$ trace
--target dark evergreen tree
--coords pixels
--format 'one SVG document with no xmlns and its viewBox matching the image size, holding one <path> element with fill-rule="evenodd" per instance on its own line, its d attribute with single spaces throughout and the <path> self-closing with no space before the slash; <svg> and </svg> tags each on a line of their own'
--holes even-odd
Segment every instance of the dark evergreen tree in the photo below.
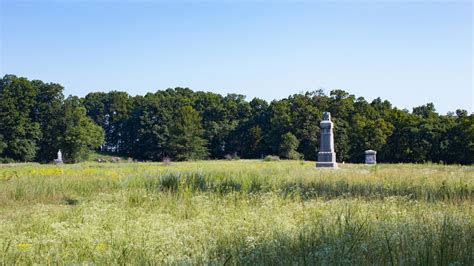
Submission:
<svg viewBox="0 0 474 266">
<path fill-rule="evenodd" d="M 129 141 L 129 155 L 140 160 L 160 160 L 167 156 L 171 156 L 171 152 L 168 148 L 168 144 L 170 137 L 169 129 L 172 119 L 172 114 L 169 108 L 165 107 L 162 100 L 157 95 L 149 93 L 144 97 L 139 96 L 135 98 L 135 104 L 127 125 L 130 136 Z"/>
<path fill-rule="evenodd" d="M 272 101 L 269 107 L 269 120 L 268 127 L 265 138 L 268 146 L 268 150 L 275 155 L 279 153 L 280 144 L 282 143 L 282 136 L 287 132 L 291 131 L 292 127 L 292 118 L 290 115 L 290 110 L 289 101 L 286 99 L 279 101 Z"/>
<path fill-rule="evenodd" d="M 105 143 L 103 146 L 103 150 L 114 153 L 123 154 L 127 152 L 128 148 L 126 142 L 128 132 L 124 130 L 125 124 L 130 114 L 132 107 L 132 98 L 126 92 L 112 91 L 108 93 L 97 92 L 99 93 L 89 93 L 84 100 L 84 105 L 87 110 L 87 114 L 98 124 L 103 128 L 106 134 Z"/>
<path fill-rule="evenodd" d="M 208 157 L 207 142 L 203 137 L 204 131 L 201 126 L 201 118 L 198 112 L 190 106 L 184 106 L 178 110 L 174 118 L 174 122 L 171 128 L 169 146 L 173 158 L 177 160 L 190 160 L 203 159 Z"/>
<path fill-rule="evenodd" d="M 210 93 L 198 92 L 196 101 L 193 107 L 202 115 L 202 124 L 204 131 L 204 137 L 208 142 L 208 147 L 210 158 L 223 158 L 226 152 L 226 143 L 229 134 L 233 129 L 233 125 L 229 125 L 225 107 L 224 97 L 214 93 Z"/>
</svg>

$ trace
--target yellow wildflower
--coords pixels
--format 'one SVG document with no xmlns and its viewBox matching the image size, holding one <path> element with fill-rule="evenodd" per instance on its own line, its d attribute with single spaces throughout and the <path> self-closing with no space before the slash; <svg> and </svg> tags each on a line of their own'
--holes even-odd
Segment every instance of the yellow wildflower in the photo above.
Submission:
<svg viewBox="0 0 474 266">
<path fill-rule="evenodd" d="M 29 249 L 32 245 L 33 244 L 25 243 L 19 243 L 18 245 L 17 243 L 17 248 L 21 250 L 25 250 Z"/>
<path fill-rule="evenodd" d="M 107 244 L 103 242 L 101 242 L 96 245 L 96 249 L 101 252 L 105 251 L 107 247 Z"/>
</svg>

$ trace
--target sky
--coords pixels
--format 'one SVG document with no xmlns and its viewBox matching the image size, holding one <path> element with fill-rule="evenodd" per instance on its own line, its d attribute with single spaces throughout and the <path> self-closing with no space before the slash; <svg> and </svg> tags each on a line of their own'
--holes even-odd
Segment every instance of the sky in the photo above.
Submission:
<svg viewBox="0 0 474 266">
<path fill-rule="evenodd" d="M 188 87 L 194 90 L 210 91 L 222 94 L 235 93 L 246 95 L 248 100 L 257 97 L 270 101 L 301 92 L 322 89 L 327 93 L 335 89 L 341 89 L 370 101 L 378 97 L 388 100 L 396 107 L 409 110 L 432 101 L 441 115 L 459 108 L 474 112 L 473 71 L 473 5 L 471 1 L 310 1 L 52 1 L 22 1 L 0 0 L 0 75 L 10 74 L 62 84 L 66 95 L 84 96 L 89 92 L 119 90 L 135 95 L 142 95 L 162 89 L 177 87 Z"/>
</svg>

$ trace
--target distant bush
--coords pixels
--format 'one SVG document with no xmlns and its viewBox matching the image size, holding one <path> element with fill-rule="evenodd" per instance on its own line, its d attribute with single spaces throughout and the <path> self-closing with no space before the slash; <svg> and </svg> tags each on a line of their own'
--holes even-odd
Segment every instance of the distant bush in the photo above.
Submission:
<svg viewBox="0 0 474 266">
<path fill-rule="evenodd" d="M 237 153 L 232 154 L 234 155 L 228 154 L 227 154 L 223 157 L 227 160 L 240 160 L 240 158 L 237 154 Z"/>
<path fill-rule="evenodd" d="M 0 163 L 13 163 L 14 161 L 13 159 L 6 157 L 0 157 Z"/>
<path fill-rule="evenodd" d="M 268 155 L 262 160 L 267 162 L 270 161 L 279 161 L 280 159 L 280 157 L 275 155 Z"/>
<path fill-rule="evenodd" d="M 288 159 L 293 160 L 298 160 L 302 159 L 303 155 L 295 151 L 290 151 L 288 154 Z"/>
<path fill-rule="evenodd" d="M 280 146 L 280 155 L 284 158 L 297 160 L 300 156 L 298 152 L 295 150 L 298 148 L 299 144 L 299 140 L 292 133 L 288 132 L 288 133 L 284 134 L 281 136 L 282 142 Z"/>
</svg>

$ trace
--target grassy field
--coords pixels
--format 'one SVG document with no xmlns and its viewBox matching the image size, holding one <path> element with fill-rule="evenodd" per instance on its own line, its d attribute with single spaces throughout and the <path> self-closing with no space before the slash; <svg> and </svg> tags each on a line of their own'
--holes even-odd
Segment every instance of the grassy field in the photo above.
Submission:
<svg viewBox="0 0 474 266">
<path fill-rule="evenodd" d="M 269 162 L 240 160 L 172 163 L 87 163 L 61 166 L 29 164 L 0 166 L 0 264 L 81 264 L 85 263 L 106 264 L 256 264 L 419 264 L 423 265 L 474 264 L 474 166 L 414 165 L 379 165 L 372 167 L 361 165 L 341 165 L 339 170 L 315 169 L 313 162 L 286 161 Z"/>
</svg>

